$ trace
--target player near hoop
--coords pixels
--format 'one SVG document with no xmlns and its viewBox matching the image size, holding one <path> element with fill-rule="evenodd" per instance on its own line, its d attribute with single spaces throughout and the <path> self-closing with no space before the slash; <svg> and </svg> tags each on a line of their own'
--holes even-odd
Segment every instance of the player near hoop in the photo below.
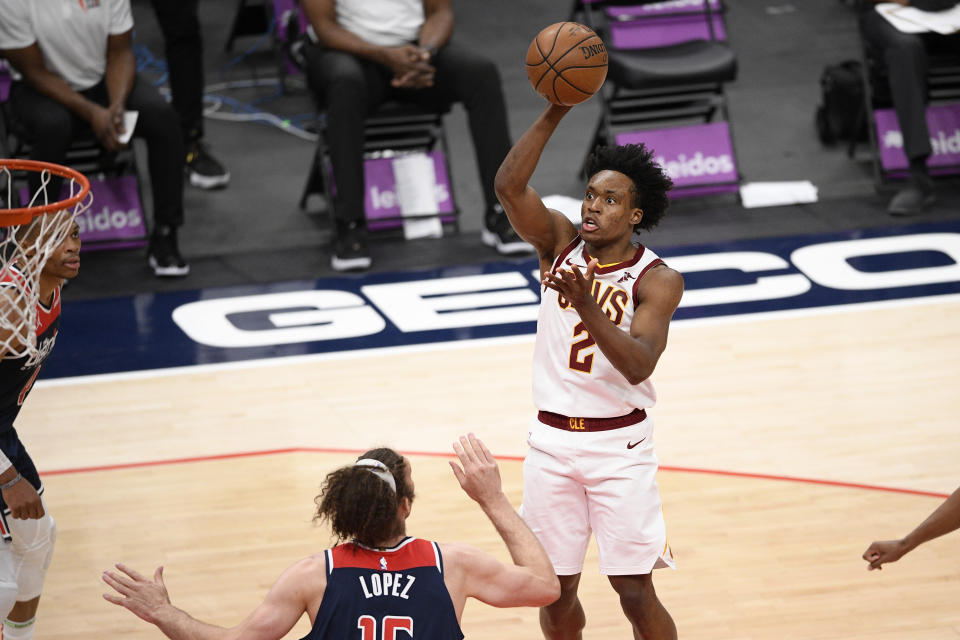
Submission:
<svg viewBox="0 0 960 640">
<path fill-rule="evenodd" d="M 33 639 L 34 623 L 45 576 L 53 551 L 56 534 L 55 523 L 44 505 L 42 484 L 35 465 L 18 436 L 14 423 L 41 367 L 53 348 L 59 328 L 62 283 L 78 275 L 80 245 L 79 226 L 73 221 L 65 239 L 49 254 L 37 278 L 24 269 L 19 251 L 10 251 L 12 239 L 18 236 L 35 246 L 27 252 L 43 251 L 35 245 L 45 240 L 38 238 L 42 225 L 37 224 L 7 229 L 3 243 L 6 253 L 0 275 L 0 312 L 4 317 L 4 329 L 0 331 L 0 455 L 0 545 L 0 613 L 3 617 L 2 637 L 6 640 Z M 29 289 L 35 286 L 37 293 L 35 331 L 35 348 L 24 349 L 24 333 L 11 325 L 22 299 L 32 300 Z"/>
<path fill-rule="evenodd" d="M 543 288 L 533 362 L 533 396 L 539 413 L 529 430 L 521 514 L 545 546 L 561 582 L 561 599 L 541 610 L 541 628 L 547 638 L 580 638 L 586 618 L 576 593 L 591 530 L 598 542 L 600 573 L 606 574 L 637 637 L 648 639 L 676 638 L 676 626 L 654 591 L 651 569 L 674 565 L 667 538 L 655 476 L 658 465 L 653 448 L 653 422 L 646 412 L 657 399 L 650 377 L 666 345 L 669 324 L 683 294 L 683 276 L 666 266 L 652 251 L 631 241 L 634 232 L 651 229 L 664 216 L 672 183 L 641 144 L 596 149 L 588 164 L 588 180 L 582 205 L 580 231 L 560 212 L 547 209 L 529 182 L 547 142 L 570 107 L 550 104 L 513 147 L 497 172 L 496 192 L 518 234 L 538 250 Z"/>
<path fill-rule="evenodd" d="M 498 607 L 539 606 L 554 601 L 560 589 L 543 548 L 503 494 L 497 463 L 485 445 L 471 433 L 453 444 L 460 463 L 449 462 L 464 492 L 482 508 L 509 549 L 514 564 L 504 564 L 477 548 L 464 543 L 439 543 L 406 536 L 406 519 L 410 514 L 415 491 L 409 461 L 390 448 L 368 450 L 355 463 L 328 473 L 316 501 L 316 519 L 327 520 L 342 544 L 294 563 L 278 578 L 263 602 L 240 624 L 231 630 L 202 623 L 171 604 L 159 566 L 151 580 L 122 564 L 102 575 L 105 582 L 115 590 L 103 598 L 132 612 L 173 639 L 214 638 L 276 639 L 284 636 L 306 612 L 313 626 L 307 640 L 408 638 L 431 640 L 463 638 L 459 623 L 468 596 Z"/>
</svg>

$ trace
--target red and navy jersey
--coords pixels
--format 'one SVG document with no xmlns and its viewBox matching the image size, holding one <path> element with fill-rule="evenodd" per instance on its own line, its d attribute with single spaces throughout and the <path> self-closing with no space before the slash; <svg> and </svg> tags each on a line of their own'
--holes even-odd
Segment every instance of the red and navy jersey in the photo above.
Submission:
<svg viewBox="0 0 960 640">
<path fill-rule="evenodd" d="M 436 542 L 407 537 L 395 547 L 383 550 L 373 549 L 354 543 L 346 543 L 325 551 L 327 583 L 323 598 L 312 629 L 302 640 L 429 640 L 462 640 L 463 636 L 452 601 L 444 583 L 442 556 Z"/>
<path fill-rule="evenodd" d="M 36 335 L 37 353 L 16 358 L 7 358 L 0 360 L 0 432 L 11 429 L 23 403 L 32 388 L 42 365 L 52 350 L 58 333 L 61 307 L 61 289 L 59 285 L 54 291 L 49 305 L 37 302 Z M 8 271 L 0 276 L 0 287 L 22 287 L 26 286 L 19 277 L 19 274 Z"/>
</svg>

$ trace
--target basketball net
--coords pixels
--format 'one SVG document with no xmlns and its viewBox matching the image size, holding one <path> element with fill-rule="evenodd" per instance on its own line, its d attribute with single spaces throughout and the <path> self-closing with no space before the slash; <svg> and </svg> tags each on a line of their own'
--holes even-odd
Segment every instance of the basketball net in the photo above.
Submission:
<svg viewBox="0 0 960 640">
<path fill-rule="evenodd" d="M 42 162 L 0 159 L 0 293 L 0 358 L 40 357 L 36 338 L 40 277 L 47 260 L 69 235 L 75 217 L 92 205 L 88 181 L 83 175 L 69 168 Z M 25 206 L 21 206 L 17 191 L 24 185 L 31 172 L 40 172 L 40 186 Z M 53 199 L 48 192 L 54 176 L 63 177 L 64 198 Z"/>
</svg>

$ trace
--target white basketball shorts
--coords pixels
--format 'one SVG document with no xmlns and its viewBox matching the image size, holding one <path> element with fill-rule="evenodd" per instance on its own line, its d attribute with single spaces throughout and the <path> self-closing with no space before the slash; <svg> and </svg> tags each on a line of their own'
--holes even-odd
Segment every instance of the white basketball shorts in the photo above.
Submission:
<svg viewBox="0 0 960 640">
<path fill-rule="evenodd" d="M 653 421 L 648 415 L 643 421 L 626 427 L 596 432 L 571 431 L 546 425 L 534 418 L 528 436 L 529 447 L 523 466 L 524 495 L 520 513 L 544 546 L 558 575 L 580 574 L 591 532 L 596 536 L 599 553 L 599 571 L 605 575 L 636 575 L 650 573 L 653 569 L 675 565 L 667 540 L 665 524 L 655 477 L 659 465 L 653 447 Z"/>
</svg>

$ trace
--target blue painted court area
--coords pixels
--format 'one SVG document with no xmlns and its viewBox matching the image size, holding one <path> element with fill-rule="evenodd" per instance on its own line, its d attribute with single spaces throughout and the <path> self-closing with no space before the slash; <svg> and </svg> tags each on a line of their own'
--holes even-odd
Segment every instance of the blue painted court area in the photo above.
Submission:
<svg viewBox="0 0 960 640">
<path fill-rule="evenodd" d="M 386 274 L 169 293 L 149 293 L 131 297 L 71 302 L 67 292 L 58 344 L 39 377 L 48 379 L 407 345 L 533 334 L 540 297 L 536 259 L 520 262 L 502 262 Z M 676 321 L 946 295 L 960 293 L 960 221 L 827 235 L 774 238 L 675 249 L 653 248 L 671 266 L 684 274 L 687 286 Z"/>
</svg>

